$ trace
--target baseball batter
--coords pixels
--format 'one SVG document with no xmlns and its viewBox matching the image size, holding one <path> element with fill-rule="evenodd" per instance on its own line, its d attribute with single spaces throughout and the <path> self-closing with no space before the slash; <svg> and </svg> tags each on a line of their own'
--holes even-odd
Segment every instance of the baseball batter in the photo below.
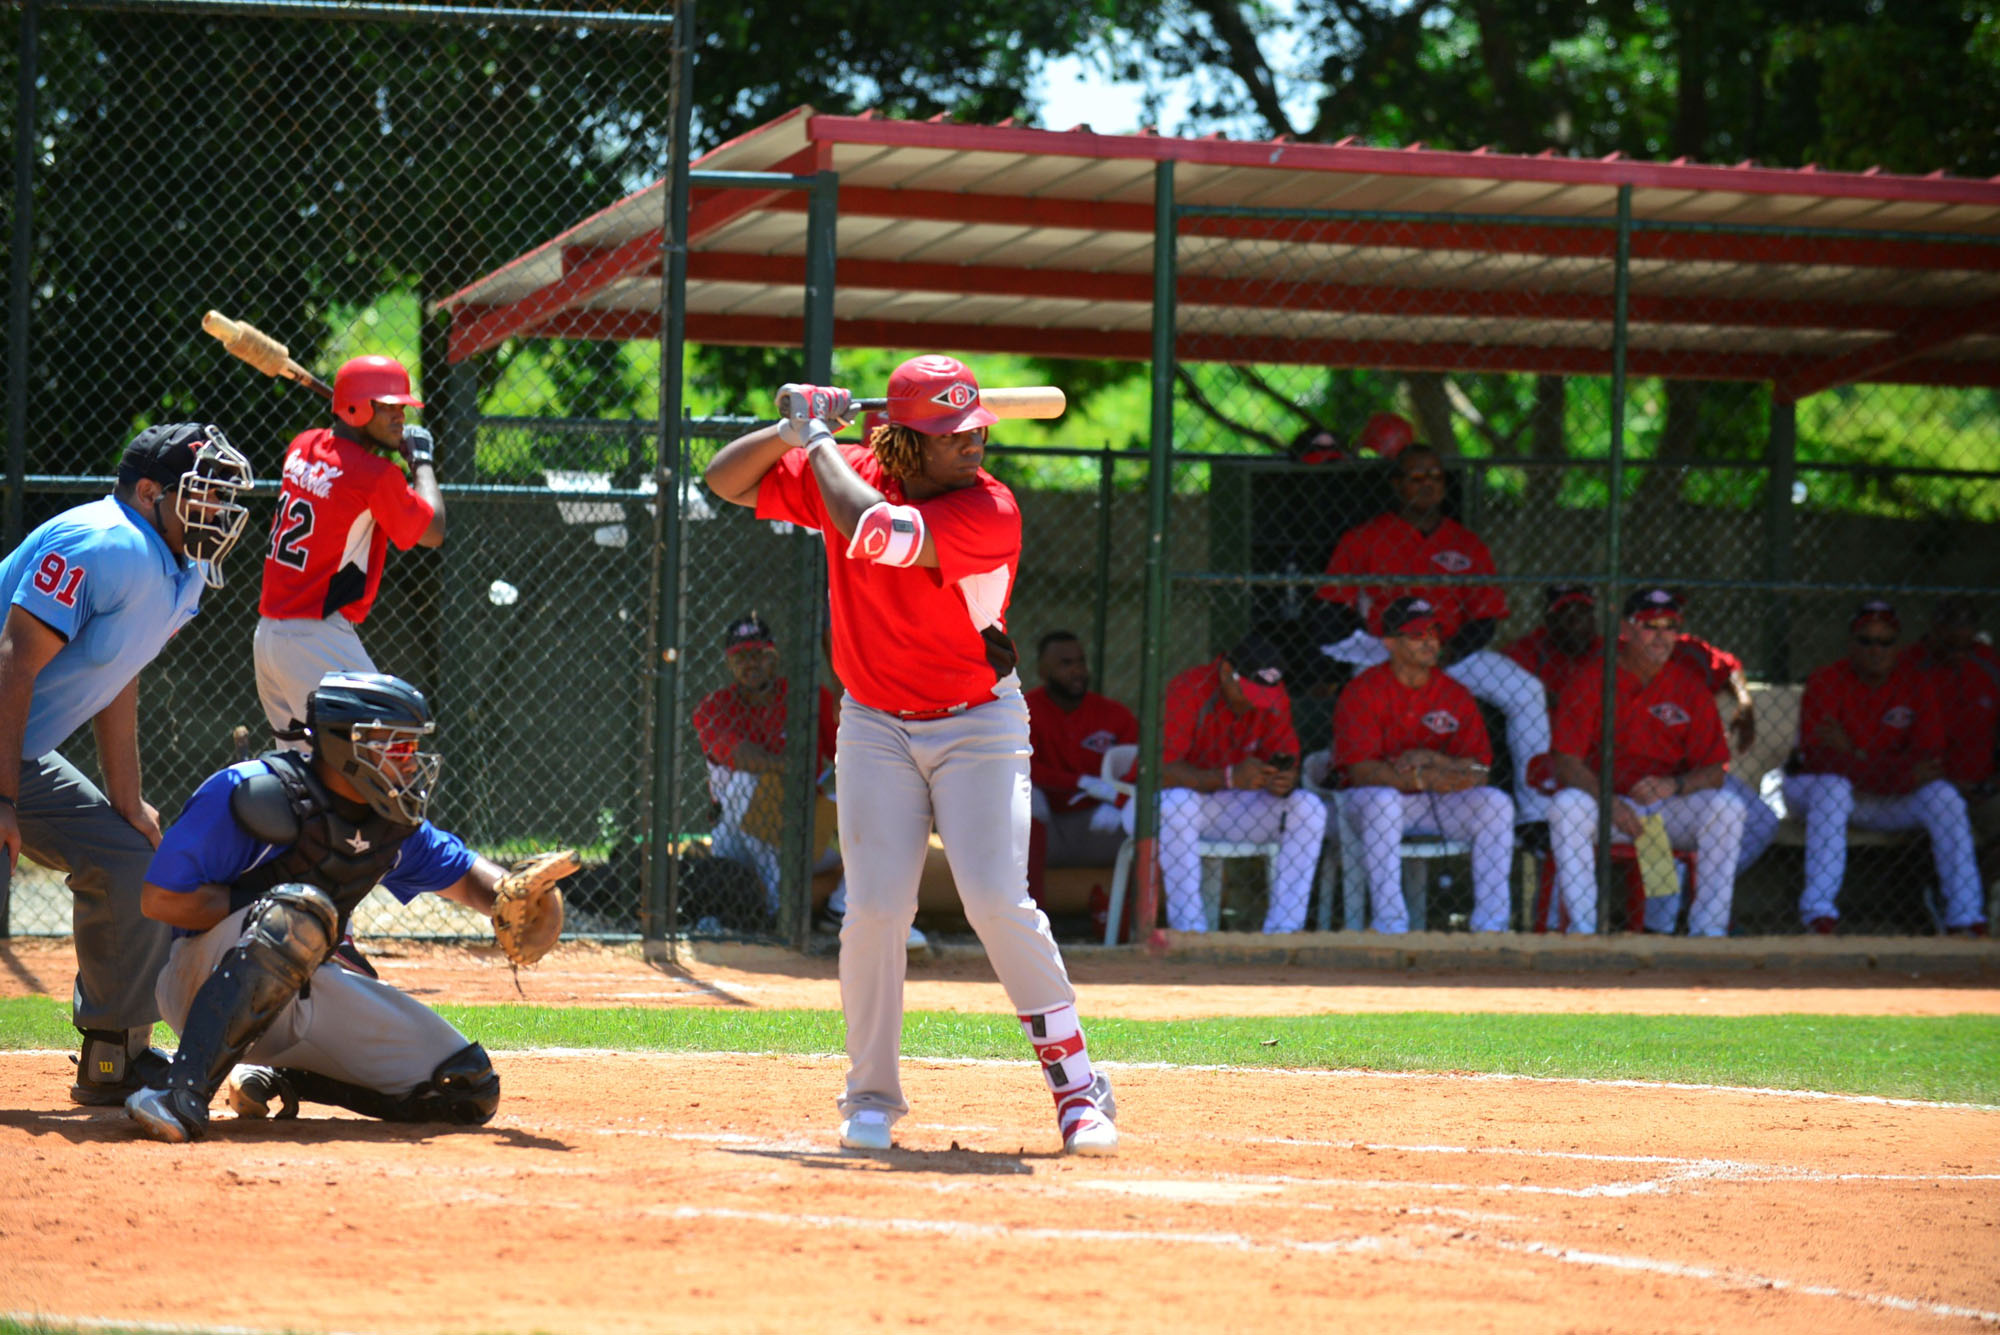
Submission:
<svg viewBox="0 0 2000 1335">
<path fill-rule="evenodd" d="M 154 1138 L 181 1144 L 205 1134 L 210 1100 L 241 1059 L 267 1064 L 237 1069 L 228 1098 L 238 1116 L 289 1115 L 301 1099 L 339 1106 L 384 1120 L 482 1124 L 497 1110 L 500 1084 L 482 1047 L 428 1008 L 387 984 L 331 961 L 349 914 L 378 882 L 403 903 L 431 891 L 490 915 L 504 870 L 424 819 L 441 759 L 419 748 L 435 729 L 424 696 L 401 679 L 377 674 L 332 674 L 310 692 L 305 705 L 310 756 L 282 750 L 232 766 L 204 781 L 167 832 L 146 875 L 143 902 L 146 915 L 172 927 L 175 939 L 157 988 L 160 1010 L 182 1038 L 163 1088 L 140 1088 L 126 1100 L 128 1114 Z M 540 924 L 551 942 L 562 924 L 559 908 Z"/>
<path fill-rule="evenodd" d="M 445 537 L 444 501 L 434 472 L 434 445 L 428 430 L 404 424 L 406 408 L 420 408 L 403 365 L 386 356 L 361 356 L 343 363 L 333 381 L 334 425 L 300 433 L 287 448 L 263 575 L 254 651 L 259 696 L 273 732 L 283 735 L 303 720 L 306 696 L 328 672 L 375 672 L 355 628 L 366 619 L 377 597 L 387 545 L 440 547 Z M 391 460 L 399 454 L 409 466 L 408 478 Z"/>
<path fill-rule="evenodd" d="M 1065 1152 L 1089 1155 L 1115 1154 L 1117 1139 L 1109 1082 L 1093 1070 L 1062 956 L 1025 883 L 1030 816 L 1029 723 L 1004 618 L 1021 550 L 1021 519 L 1011 490 L 981 468 L 992 413 L 983 407 L 973 372 L 952 357 L 926 356 L 905 361 L 889 378 L 887 424 L 873 431 L 866 448 L 836 444 L 832 434 L 850 415 L 848 391 L 787 384 L 779 393 L 781 421 L 724 445 L 707 469 L 706 481 L 722 499 L 821 532 L 827 545 L 834 667 L 846 690 L 836 739 L 840 835 L 846 863 L 847 909 L 841 928 L 840 976 L 850 1070 L 840 1103 L 840 1144 L 849 1149 L 887 1149 L 893 1123 L 908 1111 L 898 1076 L 907 932 L 914 917 L 928 834 L 936 823 L 964 908 L 1034 1047 L 1055 1102 Z"/>
<path fill-rule="evenodd" d="M 168 947 L 166 929 L 140 914 L 145 867 L 161 837 L 157 811 L 141 796 L 137 702 L 139 673 L 197 613 L 203 587 L 222 585 L 221 562 L 242 533 L 248 512 L 237 498 L 253 483 L 248 463 L 215 426 L 186 422 L 152 426 L 135 437 L 123 453 L 113 494 L 64 512 L 33 530 L 0 567 L 9 604 L 0 643 L 0 892 L 7 887 L 20 854 L 68 875 L 78 966 L 71 1013 L 84 1038 L 71 1097 L 80 1104 L 112 1105 L 165 1070 L 165 1058 L 149 1046 L 157 1010 L 151 993 Z M 56 751 L 87 719 L 94 726 L 102 790 Z"/>
</svg>

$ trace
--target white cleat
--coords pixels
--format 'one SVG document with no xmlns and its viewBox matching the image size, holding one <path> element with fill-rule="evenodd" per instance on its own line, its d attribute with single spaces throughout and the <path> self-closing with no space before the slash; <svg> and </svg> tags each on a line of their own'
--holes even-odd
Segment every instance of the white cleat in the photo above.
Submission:
<svg viewBox="0 0 2000 1335">
<path fill-rule="evenodd" d="M 233 1070 L 224 1088 L 228 1106 L 237 1117 L 242 1119 L 295 1118 L 298 1112 L 298 1100 L 288 1081 L 271 1067 L 243 1065 Z"/>
<path fill-rule="evenodd" d="M 171 1110 L 165 1090 L 147 1087 L 137 1090 L 124 1101 L 129 1116 L 151 1137 L 170 1143 L 180 1144 L 189 1142 L 193 1137 L 190 1131 Z"/>
<path fill-rule="evenodd" d="M 912 924 L 906 942 L 906 956 L 912 960 L 927 958 L 930 954 L 930 944 L 925 934 Z"/>
<path fill-rule="evenodd" d="M 842 1148 L 853 1150 L 877 1151 L 891 1149 L 891 1129 L 888 1114 L 872 1109 L 861 1109 L 842 1121 L 839 1132 L 839 1140 Z"/>
<path fill-rule="evenodd" d="M 1118 1153 L 1119 1137 L 1115 1126 L 1111 1120 L 1094 1107 L 1082 1113 L 1070 1126 L 1064 1137 L 1064 1153 L 1081 1157 L 1113 1157 Z"/>
</svg>

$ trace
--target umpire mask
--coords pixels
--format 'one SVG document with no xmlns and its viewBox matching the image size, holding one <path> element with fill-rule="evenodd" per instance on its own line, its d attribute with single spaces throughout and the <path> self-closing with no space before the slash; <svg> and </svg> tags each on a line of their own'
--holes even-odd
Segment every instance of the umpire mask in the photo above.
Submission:
<svg viewBox="0 0 2000 1335">
<path fill-rule="evenodd" d="M 191 467 L 180 478 L 176 493 L 176 513 L 184 527 L 186 555 L 203 563 L 203 578 L 210 588 L 223 587 L 222 560 L 242 536 L 249 513 L 237 497 L 254 483 L 246 457 L 230 444 L 217 426 L 208 425 Z"/>
<path fill-rule="evenodd" d="M 406 682 L 386 674 L 332 673 L 307 697 L 307 723 L 316 759 L 348 780 L 380 817 L 412 827 L 424 820 L 441 769 L 441 754 L 420 749 L 435 728 L 422 694 Z"/>
</svg>

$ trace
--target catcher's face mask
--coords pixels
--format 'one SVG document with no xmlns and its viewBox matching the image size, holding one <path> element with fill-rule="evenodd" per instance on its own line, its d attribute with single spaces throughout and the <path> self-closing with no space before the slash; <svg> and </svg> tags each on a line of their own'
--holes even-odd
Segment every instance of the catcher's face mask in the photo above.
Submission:
<svg viewBox="0 0 2000 1335">
<path fill-rule="evenodd" d="M 323 741 L 329 762 L 359 790 L 372 809 L 384 818 L 412 826 L 423 821 L 441 769 L 441 754 L 420 749 L 421 740 L 434 732 L 434 723 L 415 724 L 380 720 L 353 726 L 344 737 L 337 733 Z"/>
<path fill-rule="evenodd" d="M 193 466 L 182 476 L 176 490 L 175 513 L 183 526 L 186 555 L 202 563 L 204 581 L 211 588 L 223 587 L 222 561 L 244 532 L 249 512 L 237 497 L 253 484 L 252 474 L 246 458 L 229 443 L 219 428 L 211 425 L 205 429 L 206 438 L 196 452 Z"/>
</svg>

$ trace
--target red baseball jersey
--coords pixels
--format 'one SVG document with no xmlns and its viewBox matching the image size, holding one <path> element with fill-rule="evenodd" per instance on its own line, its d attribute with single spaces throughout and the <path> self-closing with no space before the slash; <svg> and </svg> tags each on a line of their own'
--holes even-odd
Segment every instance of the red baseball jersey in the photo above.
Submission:
<svg viewBox="0 0 2000 1335">
<path fill-rule="evenodd" d="M 1677 659 L 1670 659 L 1649 682 L 1643 682 L 1621 664 L 1616 673 L 1613 744 L 1613 785 L 1615 793 L 1626 794 L 1642 777 L 1670 777 L 1713 764 L 1728 764 L 1729 751 L 1713 696 L 1698 672 Z M 1579 759 L 1595 771 L 1602 732 L 1602 707 L 1598 676 L 1581 672 L 1574 676 L 1555 705 L 1552 750 Z"/>
<path fill-rule="evenodd" d="M 1487 546 L 1468 529 L 1447 517 L 1428 535 L 1399 514 L 1388 511 L 1341 536 L 1325 571 L 1329 574 L 1472 575 L 1497 573 Z M 1508 614 L 1505 596 L 1498 586 L 1410 586 L 1326 586 L 1318 590 L 1319 598 L 1353 606 L 1366 618 L 1369 632 L 1380 635 L 1380 615 L 1390 602 L 1401 596 L 1417 594 L 1438 608 L 1440 638 L 1449 639 L 1466 621 L 1502 619 Z"/>
<path fill-rule="evenodd" d="M 1935 658 L 1921 641 L 1905 651 L 1903 661 L 1918 674 L 1926 689 L 1926 702 L 1932 714 L 1941 721 L 1946 736 L 1945 777 L 1958 784 L 1979 784 L 1993 779 L 1996 773 L 1996 749 L 2000 749 L 2000 665 L 1987 646 L 1978 646 L 1949 663 Z"/>
<path fill-rule="evenodd" d="M 1502 652 L 1539 677 L 1548 691 L 1552 707 L 1567 688 L 1571 679 L 1602 662 L 1603 638 L 1596 638 L 1581 655 L 1564 654 L 1553 642 L 1546 627 L 1539 627 L 1509 644 Z M 1676 644 L 1673 660 L 1697 671 L 1712 694 L 1729 689 L 1732 674 L 1742 669 L 1741 659 L 1696 636 L 1684 633 Z"/>
<path fill-rule="evenodd" d="M 1137 717 L 1124 705 L 1098 693 L 1087 693 L 1074 710 L 1064 710 L 1051 699 L 1045 687 L 1037 687 L 1024 695 L 1030 712 L 1031 754 L 1031 783 L 1044 790 L 1051 803 L 1059 806 L 1075 794 L 1079 776 L 1099 774 L 1104 753 L 1113 745 L 1138 742 Z"/>
<path fill-rule="evenodd" d="M 987 628 L 1005 634 L 1005 614 L 1021 552 L 1021 519 L 1012 492 L 981 469 L 976 484 L 918 502 L 909 501 L 899 480 L 887 476 L 871 451 L 859 446 L 835 445 L 862 479 L 895 504 L 914 504 L 922 514 L 939 559 L 939 566 L 897 568 L 845 557 L 847 542 L 832 526 L 803 449 L 788 450 L 758 484 L 756 513 L 759 518 L 789 521 L 821 533 L 827 545 L 835 673 L 858 702 L 883 711 L 924 711 L 988 702 L 1003 673 L 988 655 Z"/>
<path fill-rule="evenodd" d="M 405 551 L 416 544 L 434 517 L 431 506 L 413 490 L 402 470 L 388 459 L 323 427 L 299 434 L 289 446 L 283 463 L 281 487 L 264 564 L 259 609 L 262 616 L 278 619 L 322 619 L 338 611 L 357 626 L 366 619 L 378 592 L 388 542 Z"/>
<path fill-rule="evenodd" d="M 1800 706 L 1801 768 L 1806 772 L 1845 775 L 1859 792 L 1896 796 L 1917 787 L 1910 771 L 1921 758 L 1943 759 L 1949 746 L 1941 717 L 1931 708 L 1928 685 L 1919 673 L 1901 662 L 1880 685 L 1864 683 L 1849 659 L 1841 659 L 1809 675 Z M 1828 720 L 1839 723 L 1854 751 L 1844 753 L 1817 740 L 1816 733 Z"/>
<path fill-rule="evenodd" d="M 745 741 L 778 755 L 785 747 L 788 680 L 778 679 L 773 698 L 761 706 L 748 702 L 734 684 L 709 693 L 698 705 L 691 719 L 708 761 L 734 768 L 736 748 Z M 833 759 L 838 720 L 838 701 L 829 689 L 820 686 L 818 700 L 816 765 L 822 768 Z"/>
<path fill-rule="evenodd" d="M 1476 701 L 1464 685 L 1435 670 L 1425 686 L 1413 689 L 1395 675 L 1392 664 L 1382 663 L 1362 671 L 1341 691 L 1333 721 L 1334 764 L 1342 769 L 1367 761 L 1390 761 L 1408 751 L 1421 749 L 1490 764 L 1492 757 L 1490 741 Z"/>
<path fill-rule="evenodd" d="M 1164 692 L 1162 763 L 1185 763 L 1201 769 L 1218 769 L 1255 755 L 1268 761 L 1273 756 L 1300 756 L 1299 743 L 1292 724 L 1288 699 L 1279 711 L 1251 709 L 1239 715 L 1221 698 L 1219 680 L 1222 658 L 1184 670 L 1169 681 Z"/>
</svg>

